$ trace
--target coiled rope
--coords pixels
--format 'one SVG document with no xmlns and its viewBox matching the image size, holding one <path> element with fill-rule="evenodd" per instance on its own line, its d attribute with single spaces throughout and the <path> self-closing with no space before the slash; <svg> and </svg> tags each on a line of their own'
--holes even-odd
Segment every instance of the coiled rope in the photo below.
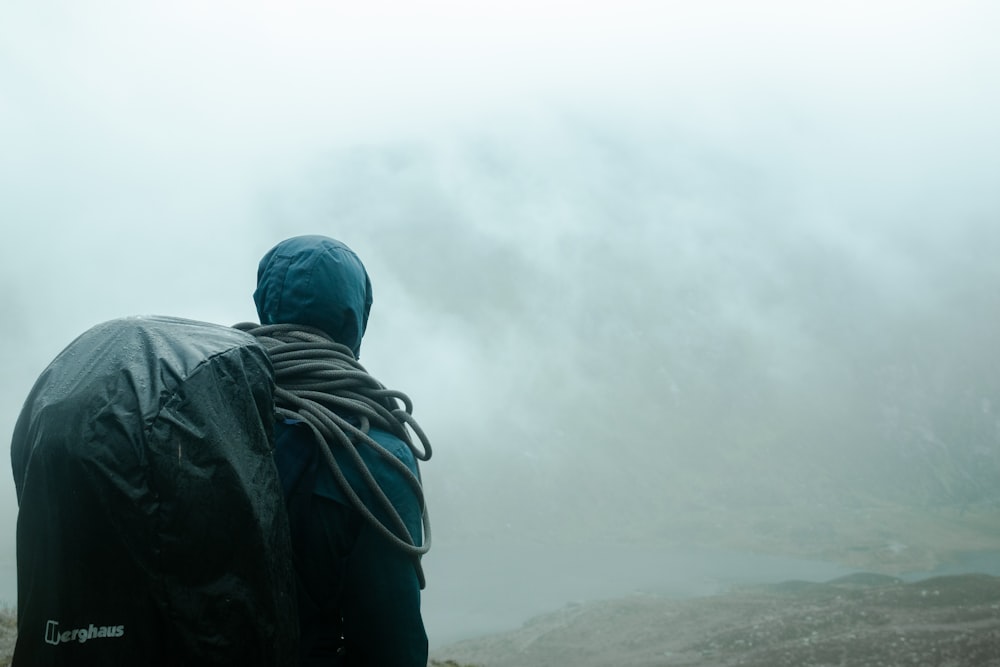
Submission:
<svg viewBox="0 0 1000 667">
<path fill-rule="evenodd" d="M 426 584 L 419 559 L 430 549 L 430 525 L 419 474 L 415 475 L 407 466 L 368 435 L 371 427 L 386 431 L 401 439 L 419 461 L 428 461 L 433 453 L 428 439 L 413 417 L 411 400 L 401 392 L 388 389 L 371 376 L 355 358 L 350 348 L 335 342 L 321 330 L 303 325 L 238 323 L 234 327 L 255 337 L 267 352 L 275 372 L 275 411 L 280 417 L 301 421 L 311 430 L 319 449 L 339 488 L 368 523 L 395 547 L 414 558 L 421 588 Z M 362 459 L 358 447 L 370 447 L 411 486 L 420 503 L 424 540 L 419 544 Z M 389 519 L 384 524 L 361 499 L 345 477 L 331 450 L 338 446 L 353 462 L 378 505 Z M 411 429 L 421 444 L 417 447 L 410 436 Z"/>
</svg>

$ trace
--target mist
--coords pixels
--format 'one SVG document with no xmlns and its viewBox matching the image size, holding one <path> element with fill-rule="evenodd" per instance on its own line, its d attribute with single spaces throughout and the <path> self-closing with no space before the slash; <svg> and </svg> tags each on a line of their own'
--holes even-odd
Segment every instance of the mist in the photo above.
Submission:
<svg viewBox="0 0 1000 667">
<path fill-rule="evenodd" d="M 24 398 L 41 369 L 74 337 L 100 321 L 132 314 L 168 314 L 226 324 L 255 319 L 251 297 L 258 257 L 285 236 L 312 232 L 337 237 L 357 250 L 372 276 L 376 301 L 360 359 L 381 382 L 408 393 L 436 452 L 423 470 L 437 550 L 470 544 L 700 544 L 834 560 L 853 548 L 919 551 L 914 528 L 885 522 L 889 510 L 939 516 L 945 523 L 1000 504 L 1000 302 L 999 87 L 998 10 L 987 2 L 849 2 L 821 8 L 786 2 L 528 4 L 435 3 L 404 9 L 380 2 L 346 10 L 320 2 L 176 3 L 152 7 L 108 0 L 69 3 L 47 0 L 0 8 L 0 280 L 3 311 L 0 433 L 10 434 Z M 0 494 L 0 555 L 13 562 L 16 507 L 8 458 L 2 460 L 8 483 Z M 882 523 L 852 544 L 842 525 Z"/>
</svg>

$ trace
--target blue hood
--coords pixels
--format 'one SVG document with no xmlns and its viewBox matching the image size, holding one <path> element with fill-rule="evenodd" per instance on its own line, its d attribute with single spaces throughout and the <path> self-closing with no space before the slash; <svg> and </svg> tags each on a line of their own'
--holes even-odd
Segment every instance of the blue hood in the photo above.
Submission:
<svg viewBox="0 0 1000 667">
<path fill-rule="evenodd" d="M 261 324 L 301 324 L 321 329 L 336 341 L 350 348 L 357 358 L 373 300 L 370 280 L 362 262 L 353 251 L 341 242 L 323 236 L 312 235 L 289 238 L 271 249 L 260 261 L 254 298 Z"/>
</svg>

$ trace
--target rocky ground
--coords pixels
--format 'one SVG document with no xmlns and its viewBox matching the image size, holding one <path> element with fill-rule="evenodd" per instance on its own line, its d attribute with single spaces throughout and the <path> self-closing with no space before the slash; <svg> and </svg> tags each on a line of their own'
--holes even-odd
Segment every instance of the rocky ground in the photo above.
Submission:
<svg viewBox="0 0 1000 667">
<path fill-rule="evenodd" d="M 677 600 L 647 595 L 576 605 L 531 620 L 517 631 L 456 643 L 435 652 L 433 665 L 444 667 L 794 667 L 1000 667 L 1000 578 L 983 575 L 963 575 L 906 583 L 885 575 L 857 575 L 821 584 L 791 581 L 775 585 L 739 589 L 707 598 Z M 0 610 L 0 667 L 8 667 L 16 633 L 13 610 Z"/>
<path fill-rule="evenodd" d="M 808 667 L 831 666 L 870 667 L 920 666 L 953 667 L 1000 666 L 1000 578 L 983 575 L 963 575 L 906 583 L 888 576 L 860 574 L 822 584 L 797 582 L 741 589 L 708 598 L 677 600 L 645 595 L 565 607 L 560 611 L 533 619 L 514 632 L 461 642 L 436 650 L 435 661 L 485 667 L 605 667 L 610 666 L 649 667 Z"/>
<path fill-rule="evenodd" d="M 1000 511 L 959 513 L 901 510 L 893 506 L 853 511 L 797 514 L 791 510 L 711 513 L 691 520 L 692 531 L 675 530 L 696 544 L 826 560 L 882 574 L 858 575 L 821 584 L 792 581 L 770 586 L 735 589 L 713 597 L 679 599 L 637 594 L 626 598 L 571 605 L 531 620 L 516 631 L 476 638 L 442 647 L 433 653 L 434 667 L 819 667 L 1000 667 L 1000 578 L 972 574 L 905 583 L 887 574 L 932 569 L 962 551 L 1000 552 Z M 0 608 L 0 667 L 8 667 L 16 635 L 15 610 Z M 702 525 L 710 533 L 698 539 Z M 724 534 L 724 543 L 708 538 Z"/>
<path fill-rule="evenodd" d="M 16 621 L 16 615 L 13 609 L 7 608 L 0 608 L 0 667 L 9 667 L 12 658 L 14 645 L 17 636 Z"/>
</svg>

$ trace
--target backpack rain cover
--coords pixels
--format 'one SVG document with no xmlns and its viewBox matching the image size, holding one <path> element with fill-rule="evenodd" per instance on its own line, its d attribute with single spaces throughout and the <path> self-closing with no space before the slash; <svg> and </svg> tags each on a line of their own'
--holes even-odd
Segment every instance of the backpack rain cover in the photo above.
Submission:
<svg viewBox="0 0 1000 667">
<path fill-rule="evenodd" d="M 265 351 L 250 336 L 229 327 L 167 317 L 140 317 L 115 320 L 96 326 L 77 338 L 44 370 L 28 396 L 14 430 L 11 453 L 19 510 L 17 529 L 18 635 L 13 664 L 36 667 L 55 665 L 232 665 L 269 667 L 294 664 L 298 632 L 287 521 L 272 453 L 273 372 Z"/>
</svg>

